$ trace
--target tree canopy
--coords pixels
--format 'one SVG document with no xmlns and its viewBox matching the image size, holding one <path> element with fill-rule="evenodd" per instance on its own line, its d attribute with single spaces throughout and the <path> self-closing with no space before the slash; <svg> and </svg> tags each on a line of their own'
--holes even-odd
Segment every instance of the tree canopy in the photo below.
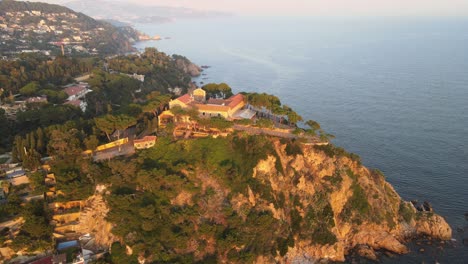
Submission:
<svg viewBox="0 0 468 264">
<path fill-rule="evenodd" d="M 215 83 L 211 83 L 207 84 L 202 87 L 206 92 L 208 98 L 222 98 L 224 99 L 229 97 L 233 95 L 231 87 L 228 84 L 224 83 L 217 84 Z"/>
</svg>

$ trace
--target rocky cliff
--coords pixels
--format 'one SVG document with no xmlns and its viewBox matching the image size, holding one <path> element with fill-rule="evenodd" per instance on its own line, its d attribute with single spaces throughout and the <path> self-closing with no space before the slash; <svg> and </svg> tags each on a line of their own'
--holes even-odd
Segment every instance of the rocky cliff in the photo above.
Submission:
<svg viewBox="0 0 468 264">
<path fill-rule="evenodd" d="M 200 76 L 201 72 L 202 72 L 202 68 L 197 65 L 193 63 L 185 57 L 183 56 L 177 55 L 173 55 L 173 57 L 175 61 L 177 67 L 185 73 L 191 75 L 189 76 L 195 77 Z"/>
<path fill-rule="evenodd" d="M 115 168 L 113 187 L 106 197 L 110 210 L 106 218 L 114 226 L 112 231 L 123 245 L 132 249 L 133 257 L 152 262 L 202 262 L 215 261 L 219 263 L 312 263 L 317 260 L 345 261 L 345 256 L 353 252 L 372 259 L 377 259 L 376 250 L 403 254 L 409 252 L 405 242 L 422 235 L 444 240 L 451 239 L 451 229 L 443 218 L 430 211 L 418 211 L 411 203 L 403 201 L 379 171 L 369 169 L 361 165 L 359 157 L 331 145 L 313 146 L 290 140 L 281 140 L 264 136 L 249 136 L 241 133 L 223 138 L 174 141 L 168 138 L 159 138 L 156 147 L 140 153 L 136 159 Z"/>
<path fill-rule="evenodd" d="M 411 203 L 403 201 L 380 172 L 370 170 L 349 157 L 330 154 L 326 146 L 323 150 L 308 146 L 302 147 L 303 154 L 287 155 L 286 146 L 275 140 L 276 157 L 270 156 L 258 164 L 254 170 L 254 177 L 271 186 L 275 194 L 283 193 L 286 199 L 284 208 L 275 209 L 270 207 L 274 216 L 280 220 L 292 222 L 294 217 L 291 213 L 296 209 L 299 213 L 301 218 L 305 220 L 309 219 L 320 222 L 327 218 L 326 223 L 311 228 L 316 228 L 316 234 L 309 237 L 298 235 L 294 236 L 295 244 L 284 257 L 275 259 L 281 262 L 291 262 L 321 259 L 328 259 L 336 261 L 344 261 L 346 255 L 354 249 L 365 257 L 375 258 L 374 250 L 385 250 L 400 254 L 407 253 L 409 249 L 403 244 L 409 239 L 422 235 L 429 236 L 436 239 L 447 240 L 451 238 L 451 229 L 443 218 L 431 212 L 418 212 Z M 337 237 L 326 241 L 322 241 L 324 236 L 321 232 L 328 228 L 330 238 Z M 255 206 L 256 194 L 252 192 L 249 202 L 251 206 Z M 277 166 L 277 159 L 280 159 L 281 167 Z M 293 201 L 287 197 L 295 197 Z M 322 216 L 322 220 L 316 218 Z"/>
</svg>

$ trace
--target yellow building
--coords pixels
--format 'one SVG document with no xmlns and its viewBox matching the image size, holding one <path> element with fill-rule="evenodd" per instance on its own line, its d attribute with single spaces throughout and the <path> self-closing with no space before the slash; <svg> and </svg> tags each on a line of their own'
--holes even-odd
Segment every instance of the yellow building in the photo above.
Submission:
<svg viewBox="0 0 468 264">
<path fill-rule="evenodd" d="M 137 149 L 147 149 L 152 147 L 155 146 L 157 138 L 156 136 L 146 136 L 142 139 L 135 139 L 134 142 L 134 147 Z"/>
<path fill-rule="evenodd" d="M 223 117 L 229 119 L 233 117 L 236 112 L 242 109 L 245 105 L 244 97 L 242 94 L 238 94 L 226 99 L 212 99 L 208 100 L 206 104 L 196 104 L 195 106 L 199 111 L 201 116 L 213 117 L 216 116 Z"/>
<path fill-rule="evenodd" d="M 165 127 L 169 124 L 174 123 L 191 123 L 190 116 L 186 115 L 179 116 L 175 116 L 170 110 L 167 110 L 163 112 L 158 116 L 158 126 L 161 127 Z"/>
<path fill-rule="evenodd" d="M 189 107 L 191 102 L 193 102 L 193 96 L 189 94 L 186 94 L 182 96 L 170 101 L 169 104 L 170 109 L 172 109 L 174 107 L 179 106 L 184 109 Z"/>
<path fill-rule="evenodd" d="M 96 149 L 96 151 L 103 151 L 112 148 L 117 147 L 124 144 L 128 143 L 128 138 L 123 138 L 118 140 L 102 145 L 98 146 Z"/>
<path fill-rule="evenodd" d="M 206 101 L 206 91 L 200 88 L 193 90 L 193 98 L 196 102 L 203 103 Z"/>
<path fill-rule="evenodd" d="M 206 102 L 206 93 L 203 89 L 199 88 L 194 90 L 192 94 L 186 94 L 176 99 L 172 100 L 169 104 L 171 109 L 178 106 L 184 109 L 189 108 L 196 108 L 199 112 L 201 116 L 206 117 L 217 117 L 215 116 L 223 117 L 227 119 L 233 118 L 234 114 L 245 106 L 245 97 L 241 94 L 234 95 L 227 99 L 210 99 Z M 169 118 L 169 114 L 163 113 L 164 117 Z"/>
</svg>

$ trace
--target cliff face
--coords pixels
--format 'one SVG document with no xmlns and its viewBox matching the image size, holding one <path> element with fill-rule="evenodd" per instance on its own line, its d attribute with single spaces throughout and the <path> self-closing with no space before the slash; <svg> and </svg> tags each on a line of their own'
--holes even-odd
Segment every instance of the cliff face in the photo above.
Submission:
<svg viewBox="0 0 468 264">
<path fill-rule="evenodd" d="M 105 218 L 113 225 L 112 231 L 121 243 L 133 250 L 132 257 L 143 259 L 149 262 L 179 262 L 256 263 L 307 263 L 322 259 L 344 261 L 346 255 L 353 251 L 370 258 L 376 258 L 375 250 L 384 250 L 402 254 L 408 252 L 404 242 L 418 235 L 426 235 L 439 239 L 451 239 L 451 229 L 443 219 L 431 212 L 419 212 L 409 203 L 403 201 L 380 172 L 370 170 L 361 165 L 358 157 L 333 146 L 307 146 L 295 141 L 274 139 L 266 136 L 250 136 L 241 134 L 225 137 L 172 141 L 168 138 L 160 138 L 154 148 L 142 152 L 129 164 L 121 163 L 130 169 L 121 171 L 123 167 L 114 168 L 113 185 L 106 197 L 110 210 Z"/>
<path fill-rule="evenodd" d="M 197 65 L 193 63 L 185 57 L 177 55 L 173 55 L 173 57 L 175 61 L 176 66 L 185 73 L 190 75 L 192 77 L 197 77 L 201 75 L 202 69 L 202 68 Z"/>
<path fill-rule="evenodd" d="M 80 223 L 77 229 L 77 233 L 88 234 L 93 234 L 95 238 L 95 244 L 98 248 L 102 249 L 106 249 L 117 239 L 112 233 L 112 224 L 106 221 L 106 217 L 109 210 L 104 200 L 102 195 L 98 193 L 94 195 L 87 199 L 85 208 L 80 215 L 79 221 Z"/>
<path fill-rule="evenodd" d="M 443 218 L 431 212 L 418 212 L 411 203 L 404 202 L 380 172 L 372 171 L 347 157 L 331 157 L 322 151 L 310 146 L 302 147 L 302 154 L 288 156 L 285 147 L 277 141 L 274 144 L 278 157 L 270 156 L 259 163 L 254 170 L 254 177 L 266 184 L 270 184 L 275 195 L 282 193 L 286 199 L 284 208 L 276 209 L 270 205 L 274 217 L 283 221 L 288 221 L 294 226 L 293 212 L 298 211 L 303 221 L 313 220 L 322 224 L 311 226 L 317 230 L 310 236 L 295 235 L 294 247 L 290 247 L 286 255 L 275 260 L 292 262 L 319 259 L 329 259 L 337 261 L 344 261 L 345 255 L 352 249 L 368 248 L 357 252 L 372 258 L 375 257 L 373 250 L 385 250 L 400 254 L 407 253 L 408 249 L 403 243 L 414 236 L 425 235 L 438 239 L 447 240 L 451 238 L 451 229 Z M 257 194 L 250 192 L 249 203 L 253 206 L 258 206 Z M 324 236 L 322 229 L 328 229 L 330 234 Z M 315 217 L 310 217 L 312 209 L 315 213 Z M 277 158 L 281 162 L 281 168 L 277 164 Z M 264 262 L 261 257 L 258 262 Z M 292 201 L 289 197 L 295 197 Z"/>
</svg>

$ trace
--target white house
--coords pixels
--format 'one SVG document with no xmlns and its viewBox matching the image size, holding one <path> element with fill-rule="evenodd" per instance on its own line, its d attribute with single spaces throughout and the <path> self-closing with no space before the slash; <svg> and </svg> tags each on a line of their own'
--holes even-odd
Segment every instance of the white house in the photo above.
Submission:
<svg viewBox="0 0 468 264">
<path fill-rule="evenodd" d="M 89 86 L 85 83 L 79 83 L 81 84 L 69 86 L 64 89 L 64 91 L 68 96 L 68 101 L 71 101 L 83 98 L 87 93 L 91 91 L 87 87 Z"/>
</svg>

